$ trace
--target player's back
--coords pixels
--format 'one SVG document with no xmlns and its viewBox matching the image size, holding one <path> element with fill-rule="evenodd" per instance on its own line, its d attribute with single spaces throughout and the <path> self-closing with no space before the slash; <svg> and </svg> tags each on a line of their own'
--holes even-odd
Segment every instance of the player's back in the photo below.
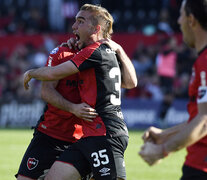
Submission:
<svg viewBox="0 0 207 180">
<path fill-rule="evenodd" d="M 99 115 L 99 116 L 104 123 L 107 130 L 112 131 L 112 126 L 119 130 L 120 128 L 126 130 L 126 126 L 123 120 L 123 116 L 122 115 L 120 106 L 121 102 L 121 74 L 119 64 L 115 52 L 108 47 L 106 44 L 95 43 L 85 48 L 76 55 L 72 60 L 76 65 L 81 72 L 79 78 L 83 80 L 83 84 L 79 84 L 79 88 L 81 99 L 85 102 L 91 106 L 95 108 Z M 95 126 L 100 128 L 100 125 Z"/>
</svg>

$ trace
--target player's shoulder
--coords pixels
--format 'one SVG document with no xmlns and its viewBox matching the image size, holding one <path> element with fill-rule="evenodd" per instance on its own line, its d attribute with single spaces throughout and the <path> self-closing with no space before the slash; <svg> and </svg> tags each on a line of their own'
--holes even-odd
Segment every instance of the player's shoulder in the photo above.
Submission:
<svg viewBox="0 0 207 180">
<path fill-rule="evenodd" d="M 96 42 L 92 44 L 85 48 L 87 48 L 93 50 L 94 49 L 95 50 L 96 49 L 98 51 L 106 51 L 111 52 L 112 50 L 107 44 L 99 42 Z"/>
<path fill-rule="evenodd" d="M 94 43 L 89 45 L 82 49 L 80 50 L 83 52 L 92 52 L 99 49 L 101 44 L 100 42 L 96 42 Z"/>
<path fill-rule="evenodd" d="M 47 62 L 48 66 L 55 66 L 66 61 L 70 59 L 74 56 L 75 53 L 74 50 L 72 50 L 67 47 L 57 47 L 55 48 L 50 52 L 49 57 Z"/>
<path fill-rule="evenodd" d="M 197 60 L 200 60 L 207 59 L 207 47 L 206 47 L 203 49 L 199 52 L 198 51 L 198 55 Z"/>
<path fill-rule="evenodd" d="M 55 48 L 51 51 L 50 52 L 51 55 L 59 54 L 63 52 L 72 52 L 72 50 L 71 50 L 67 47 L 63 47 L 65 46 L 61 47 L 57 47 Z"/>
<path fill-rule="evenodd" d="M 54 57 L 55 56 L 59 59 L 65 58 L 69 56 L 73 56 L 75 52 L 75 51 L 70 49 L 67 47 L 63 47 L 65 46 L 61 47 L 57 47 L 53 49 L 50 53 L 51 54 L 49 55 Z"/>
<path fill-rule="evenodd" d="M 100 56 L 100 49 L 99 51 L 100 44 L 99 42 L 95 42 L 95 43 L 89 45 L 85 47 L 76 53 L 76 54 L 75 58 L 84 59 L 88 59 L 88 58 L 93 56 L 94 58 L 94 54 L 96 56 Z"/>
<path fill-rule="evenodd" d="M 207 62 L 207 48 L 203 49 L 200 53 L 199 51 L 198 56 L 196 60 L 194 65 L 195 65 L 196 68 L 206 68 Z"/>
</svg>

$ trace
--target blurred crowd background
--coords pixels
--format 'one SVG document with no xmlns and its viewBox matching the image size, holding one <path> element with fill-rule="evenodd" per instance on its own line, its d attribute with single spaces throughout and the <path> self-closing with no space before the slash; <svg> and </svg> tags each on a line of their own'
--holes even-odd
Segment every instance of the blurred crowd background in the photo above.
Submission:
<svg viewBox="0 0 207 180">
<path fill-rule="evenodd" d="M 19 36 L 44 35 L 44 43 L 38 48 L 31 43 L 22 44 L 17 46 L 10 52 L 8 47 L 0 46 L 0 100 L 6 100 L 18 99 L 25 100 L 29 99 L 40 98 L 38 90 L 40 87 L 40 81 L 34 81 L 31 83 L 32 89 L 26 93 L 23 89 L 22 80 L 22 75 L 27 69 L 44 66 L 48 57 L 49 52 L 59 44 L 50 34 L 64 34 L 71 33 L 71 26 L 74 22 L 74 18 L 79 9 L 79 7 L 85 3 L 101 4 L 103 7 L 107 8 L 114 18 L 114 33 L 129 33 L 127 34 L 139 33 L 149 37 L 155 35 L 160 35 L 156 44 L 146 45 L 141 41 L 137 44 L 135 50 L 130 56 L 135 67 L 139 81 L 138 87 L 131 90 L 123 90 L 123 98 L 140 98 L 158 100 L 167 102 L 171 102 L 173 98 L 187 98 L 187 88 L 191 72 L 191 68 L 196 56 L 195 52 L 185 46 L 182 41 L 179 28 L 177 21 L 181 0 L 120 0 L 116 1 L 108 0 L 16 0 L 0 0 L 0 41 L 6 41 L 11 35 Z"/>
<path fill-rule="evenodd" d="M 13 34 L 28 34 L 49 32 L 62 33 L 71 31 L 70 25 L 73 23 L 74 17 L 78 11 L 80 6 L 86 3 L 99 4 L 107 8 L 114 18 L 115 22 L 113 27 L 115 32 L 133 32 L 142 31 L 143 33 L 150 34 L 154 33 L 158 31 L 164 31 L 169 34 L 179 30 L 177 23 L 177 18 L 179 13 L 179 9 L 181 0 L 120 0 L 116 1 L 104 0 L 28 0 L 0 0 L 0 34 L 2 35 L 15 33 Z"/>
</svg>

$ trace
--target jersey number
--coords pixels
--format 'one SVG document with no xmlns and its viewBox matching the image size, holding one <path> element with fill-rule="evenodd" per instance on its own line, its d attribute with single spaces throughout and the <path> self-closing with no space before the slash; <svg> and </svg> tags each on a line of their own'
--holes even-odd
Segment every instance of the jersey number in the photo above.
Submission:
<svg viewBox="0 0 207 180">
<path fill-rule="evenodd" d="M 94 158 L 94 161 L 93 166 L 96 167 L 100 166 L 101 164 L 104 165 L 109 163 L 109 159 L 107 154 L 103 154 L 106 152 L 106 149 L 102 149 L 104 150 L 101 150 L 97 152 L 93 152 L 91 155 L 92 158 Z"/>
<path fill-rule="evenodd" d="M 121 84 L 121 76 L 120 69 L 117 67 L 113 67 L 109 72 L 109 77 L 114 79 L 117 75 L 118 77 L 118 82 L 115 82 L 115 89 L 118 93 L 118 97 L 115 95 L 113 93 L 110 97 L 110 102 L 114 105 L 120 105 L 121 103 L 121 88 L 120 90 Z"/>
</svg>

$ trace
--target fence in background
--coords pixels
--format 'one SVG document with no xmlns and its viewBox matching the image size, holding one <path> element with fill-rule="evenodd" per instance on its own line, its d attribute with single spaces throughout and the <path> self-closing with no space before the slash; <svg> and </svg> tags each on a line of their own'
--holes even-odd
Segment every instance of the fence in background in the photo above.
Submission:
<svg viewBox="0 0 207 180">
<path fill-rule="evenodd" d="M 173 104 L 169 109 L 167 113 L 166 118 L 161 122 L 158 117 L 160 109 L 160 105 L 161 105 L 159 101 L 146 100 L 140 99 L 124 99 L 122 102 L 122 109 L 124 116 L 126 122 L 129 129 L 141 129 L 146 128 L 153 125 L 153 126 L 162 127 L 172 126 L 185 121 L 188 119 L 188 114 L 186 110 L 186 106 L 187 102 L 186 100 L 174 100 Z M 39 100 L 35 100 L 27 103 L 14 100 L 10 102 L 4 102 L 0 104 L 0 128 L 26 127 L 30 127 L 35 125 L 42 113 L 45 105 L 43 101 Z"/>
</svg>

